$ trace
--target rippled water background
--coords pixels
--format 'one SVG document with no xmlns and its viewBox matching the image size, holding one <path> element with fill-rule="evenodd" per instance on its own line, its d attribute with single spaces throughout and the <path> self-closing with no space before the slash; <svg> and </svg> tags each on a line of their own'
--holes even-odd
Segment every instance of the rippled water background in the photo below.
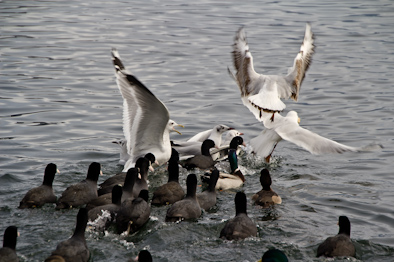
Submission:
<svg viewBox="0 0 394 262">
<path fill-rule="evenodd" d="M 88 165 L 93 161 L 101 162 L 104 174 L 99 182 L 122 169 L 118 163 L 118 148 L 111 142 L 122 137 L 122 99 L 115 83 L 110 54 L 112 46 L 118 49 L 126 65 L 170 110 L 171 118 L 185 126 L 182 137 L 172 137 L 185 139 L 218 123 L 227 124 L 245 133 L 244 137 L 247 142 L 262 130 L 262 126 L 241 102 L 238 89 L 227 73 L 227 66 L 232 66 L 230 52 L 235 31 L 241 26 L 245 26 L 257 71 L 266 74 L 285 74 L 299 49 L 306 22 L 310 22 L 316 37 L 316 53 L 302 87 L 299 102 L 286 101 L 287 109 L 297 111 L 305 128 L 342 143 L 357 147 L 375 142 L 384 145 L 383 150 L 370 153 L 314 156 L 290 143 L 281 141 L 276 150 L 273 163 L 268 166 L 273 176 L 273 188 L 282 196 L 283 204 L 267 211 L 248 205 L 249 214 L 259 227 L 259 236 L 238 242 L 226 242 L 217 238 L 226 220 L 234 216 L 233 200 L 236 190 L 219 193 L 217 209 L 205 213 L 197 222 L 172 224 L 164 223 L 166 207 L 152 209 L 152 218 L 143 230 L 133 236 L 121 237 L 111 232 L 105 235 L 93 232 L 85 233 L 94 261 L 125 261 L 143 248 L 150 249 L 155 261 L 256 261 L 271 246 L 285 251 L 291 261 L 322 261 L 314 258 L 317 245 L 328 236 L 337 233 L 337 217 L 346 214 L 352 222 L 352 235 L 357 251 L 357 261 L 394 261 L 394 185 L 393 108 L 394 92 L 392 88 L 394 64 L 394 5 L 392 1 L 311 1 L 222 1 L 18 1 L 0 1 L 0 67 L 0 235 L 8 225 L 17 225 L 22 236 L 18 237 L 17 252 L 22 261 L 43 261 L 59 243 L 73 233 L 77 210 L 57 211 L 51 206 L 33 210 L 17 210 L 18 203 L 30 188 L 41 184 L 45 166 L 50 162 L 56 163 L 61 172 L 54 180 L 54 191 L 58 196 L 69 185 L 85 178 Z M 260 161 L 246 154 L 239 160 L 247 180 L 242 190 L 249 196 L 260 189 L 258 172 L 265 166 Z M 160 167 L 150 177 L 151 189 L 167 181 L 165 167 Z M 187 172 L 183 170 L 180 182 L 184 184 Z"/>
</svg>

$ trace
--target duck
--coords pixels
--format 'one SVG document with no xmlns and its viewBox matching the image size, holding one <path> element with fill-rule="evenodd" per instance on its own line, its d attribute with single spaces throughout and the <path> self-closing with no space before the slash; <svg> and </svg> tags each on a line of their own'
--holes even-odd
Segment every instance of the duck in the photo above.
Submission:
<svg viewBox="0 0 394 262">
<path fill-rule="evenodd" d="M 271 249 L 265 252 L 260 260 L 257 261 L 259 262 L 288 262 L 288 258 L 287 257 L 284 253 L 283 251 L 273 248 L 275 249 Z"/>
<path fill-rule="evenodd" d="M 113 186 L 112 194 L 112 198 L 111 196 L 112 203 L 103 205 L 97 206 L 89 210 L 88 211 L 88 217 L 89 221 L 95 221 L 98 217 L 102 215 L 103 211 L 107 211 L 111 214 L 111 218 L 114 219 L 116 214 L 119 210 L 121 206 L 122 195 L 123 191 L 122 190 L 122 186 L 118 185 Z"/>
<path fill-rule="evenodd" d="M 65 209 L 74 207 L 78 207 L 86 204 L 98 197 L 97 190 L 97 181 L 99 177 L 102 173 L 100 164 L 96 162 L 92 162 L 89 167 L 86 179 L 76 184 L 71 185 L 64 191 L 59 199 L 58 198 L 56 209 Z"/>
<path fill-rule="evenodd" d="M 215 163 L 210 153 L 210 149 L 215 147 L 215 144 L 213 140 L 207 139 L 202 143 L 201 148 L 201 155 L 196 155 L 182 162 L 183 167 L 184 167 L 188 170 L 195 168 L 204 169 L 208 169 L 214 167 Z"/>
<path fill-rule="evenodd" d="M 238 166 L 238 162 L 237 155 L 235 150 L 229 150 L 228 158 L 230 165 L 230 167 L 231 173 L 219 172 L 219 177 L 215 188 L 218 190 L 225 190 L 237 188 L 241 187 L 244 183 L 245 182 L 245 178 L 243 174 L 240 170 Z M 204 182 L 208 183 L 209 179 L 209 174 L 205 173 L 201 178 L 203 182 Z"/>
<path fill-rule="evenodd" d="M 215 189 L 219 176 L 219 171 L 215 168 L 210 176 L 210 178 L 207 190 L 197 194 L 197 199 L 201 208 L 205 210 L 209 210 L 211 208 L 216 205 L 217 198 L 216 193 L 216 189 Z"/>
<path fill-rule="evenodd" d="M 90 252 L 87 246 L 85 236 L 85 232 L 88 220 L 88 212 L 86 208 L 80 208 L 78 212 L 77 217 L 76 226 L 73 235 L 68 239 L 59 243 L 56 248 L 57 249 L 52 252 L 51 256 L 46 259 L 45 262 L 54 261 L 54 259 L 59 257 L 63 258 L 65 262 L 87 262 L 90 257 Z"/>
<path fill-rule="evenodd" d="M 216 161 L 221 161 L 227 158 L 228 156 L 229 150 L 234 149 L 236 152 L 238 156 L 241 151 L 240 145 L 245 146 L 246 146 L 242 137 L 240 136 L 236 136 L 234 137 L 233 137 L 230 143 L 226 145 L 216 148 L 211 151 L 212 158 Z"/>
<path fill-rule="evenodd" d="M 152 262 L 153 260 L 151 255 L 149 251 L 147 250 L 141 250 L 138 255 L 135 259 L 130 259 L 127 261 L 132 262 Z"/>
<path fill-rule="evenodd" d="M 131 168 L 127 171 L 126 175 L 125 180 L 123 184 L 121 199 L 121 203 L 127 199 L 134 199 L 133 190 L 133 188 L 138 176 L 138 169 L 136 168 Z M 102 195 L 98 196 L 98 198 L 94 199 L 87 204 L 86 207 L 89 210 L 96 207 L 113 203 L 112 198 L 113 190 L 115 186 L 122 186 L 122 184 L 117 184 L 119 185 L 116 185 L 112 188 L 112 192 Z"/>
<path fill-rule="evenodd" d="M 137 198 L 141 190 L 146 189 L 144 190 L 148 190 L 148 173 L 150 165 L 150 161 L 143 157 L 139 158 L 136 162 L 135 168 L 139 171 L 139 175 L 136 180 L 134 184 L 133 190 L 133 194 L 134 198 Z"/>
<path fill-rule="evenodd" d="M 258 205 L 264 207 L 262 208 L 267 208 L 276 204 L 280 204 L 282 203 L 282 199 L 281 198 L 277 193 L 273 191 L 271 187 L 272 181 L 270 174 L 268 170 L 264 168 L 264 169 L 261 170 L 260 175 L 260 181 L 262 188 L 262 190 L 261 190 L 252 196 L 252 200 L 253 200 L 255 205 Z"/>
<path fill-rule="evenodd" d="M 18 234 L 18 230 L 16 226 L 8 226 L 4 232 L 3 241 L 3 246 L 0 250 L 0 261 L 11 262 L 17 262 L 20 260 L 19 259 L 16 253 L 16 247 Z"/>
<path fill-rule="evenodd" d="M 220 238 L 228 240 L 240 240 L 249 237 L 257 236 L 257 227 L 255 223 L 248 217 L 247 212 L 247 199 L 245 193 L 241 192 L 237 192 L 235 198 L 235 205 L 236 213 L 235 217 L 231 219 L 227 222 L 223 228 L 220 233 Z"/>
<path fill-rule="evenodd" d="M 114 185 L 119 185 L 117 184 L 123 185 L 128 170 L 124 172 L 121 172 L 107 179 L 102 183 L 99 186 L 98 195 L 100 196 L 104 194 L 110 194 Z M 154 171 L 153 164 L 157 164 L 155 157 L 152 153 L 148 153 L 143 157 L 145 158 L 149 161 L 150 165 L 149 166 L 149 170 L 153 172 Z"/>
<path fill-rule="evenodd" d="M 185 193 L 182 187 L 179 183 L 179 165 L 178 163 L 179 159 L 179 155 L 176 149 L 172 148 L 172 155 L 168 163 L 168 182 L 158 187 L 153 193 L 151 204 L 154 205 L 165 205 L 172 204 L 184 198 Z"/>
<path fill-rule="evenodd" d="M 195 174 L 188 174 L 186 182 L 187 186 L 187 190 L 186 197 L 181 200 L 176 202 L 169 208 L 167 210 L 165 221 L 168 222 L 175 222 L 186 219 L 196 219 L 200 217 L 202 213 L 201 212 L 201 208 L 198 201 L 196 196 L 197 184 L 197 178 Z"/>
<path fill-rule="evenodd" d="M 318 246 L 317 251 L 317 257 L 323 256 L 326 257 L 335 257 L 339 256 L 354 257 L 356 253 L 354 245 L 350 237 L 351 226 L 350 221 L 347 216 L 340 216 L 338 222 L 339 227 L 339 231 L 337 235 L 329 237 Z"/>
<path fill-rule="evenodd" d="M 121 60 L 119 53 L 116 49 L 112 49 L 112 60 L 115 71 L 117 85 L 123 98 L 123 130 L 125 138 L 127 142 L 127 152 L 129 158 L 124 165 L 123 172 L 127 172 L 128 169 L 135 166 L 136 160 L 148 153 L 154 153 L 158 164 L 161 165 L 167 162 L 171 155 L 171 151 L 170 132 L 176 132 L 182 134 L 174 128 L 178 126 L 183 127 L 170 118 L 170 114 L 166 106 L 141 82 L 133 75 L 127 71 Z"/>
<path fill-rule="evenodd" d="M 314 52 L 314 36 L 310 25 L 306 23 L 306 27 L 303 41 L 299 51 L 294 60 L 293 67 L 289 69 L 287 76 L 271 75 L 265 75 L 256 73 L 253 64 L 253 59 L 246 38 L 245 29 L 242 27 L 238 30 L 234 39 L 233 50 L 232 54 L 233 62 L 236 72 L 235 76 L 228 68 L 230 74 L 237 84 L 241 93 L 241 99 L 244 105 L 251 111 L 258 121 L 264 121 L 262 118 L 264 114 L 269 115 L 270 121 L 274 122 L 274 114 L 282 111 L 287 107 L 280 98 L 288 99 L 290 98 L 297 102 L 302 82 L 311 63 Z"/>
<path fill-rule="evenodd" d="M 123 202 L 119 211 L 116 217 L 116 221 L 117 231 L 119 235 L 126 231 L 127 236 L 128 235 L 137 231 L 149 220 L 151 210 L 148 202 L 149 198 L 149 194 L 148 190 L 142 189 L 139 194 L 138 197 L 133 200 L 127 200 Z"/>
<path fill-rule="evenodd" d="M 47 203 L 56 203 L 57 199 L 56 195 L 54 193 L 52 186 L 55 175 L 60 172 L 57 168 L 56 164 L 50 163 L 46 167 L 44 173 L 44 177 L 42 185 L 31 189 L 27 192 L 21 201 L 19 207 L 20 209 L 28 208 L 41 207 Z"/>
</svg>

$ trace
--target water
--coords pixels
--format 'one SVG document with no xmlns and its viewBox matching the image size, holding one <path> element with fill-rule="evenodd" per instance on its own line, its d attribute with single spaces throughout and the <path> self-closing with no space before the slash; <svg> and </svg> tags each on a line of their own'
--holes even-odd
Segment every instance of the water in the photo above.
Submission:
<svg viewBox="0 0 394 262">
<path fill-rule="evenodd" d="M 11 1 L 0 2 L 1 27 L 0 136 L 0 207 L 1 235 L 9 224 L 18 226 L 21 235 L 18 239 L 17 252 L 22 261 L 43 261 L 60 241 L 67 239 L 73 232 L 77 210 L 57 211 L 51 206 L 33 210 L 20 210 L 16 208 L 26 191 L 42 182 L 43 170 L 49 162 L 56 163 L 61 172 L 54 180 L 54 191 L 58 196 L 67 186 L 84 178 L 89 164 L 93 161 L 102 163 L 104 175 L 100 182 L 123 168 L 118 165 L 118 148 L 111 142 L 122 137 L 122 99 L 115 83 L 110 54 L 112 46 L 118 49 L 127 67 L 165 103 L 173 119 L 185 126 L 182 137 L 172 136 L 177 139 L 185 139 L 218 123 L 227 124 L 245 133 L 244 137 L 247 142 L 262 130 L 262 126 L 241 102 L 238 89 L 226 71 L 228 66 L 232 67 L 230 52 L 235 31 L 241 26 L 245 26 L 257 71 L 266 74 L 285 74 L 299 49 L 304 32 L 305 23 L 309 21 L 316 36 L 316 53 L 302 87 L 299 102 L 285 101 L 288 110 L 297 110 L 302 126 L 321 135 L 352 146 L 361 146 L 371 143 L 384 144 L 383 150 L 370 153 L 314 156 L 290 143 L 282 141 L 275 151 L 273 163 L 268 166 L 273 176 L 273 188 L 282 196 L 283 204 L 267 211 L 248 205 L 249 214 L 259 227 L 258 237 L 230 243 L 217 238 L 226 220 L 234 216 L 234 198 L 236 190 L 219 193 L 217 209 L 203 214 L 196 222 L 173 224 L 164 223 L 166 207 L 152 208 L 152 220 L 138 233 L 127 238 L 110 233 L 87 232 L 86 237 L 93 261 L 124 261 L 136 255 L 140 249 L 148 248 L 156 261 L 256 261 L 270 246 L 285 250 L 291 261 L 322 261 L 314 258 L 317 245 L 327 237 L 337 232 L 337 218 L 346 214 L 352 222 L 352 238 L 356 246 L 357 258 L 351 261 L 393 261 L 394 254 L 393 175 L 393 93 L 392 87 L 394 63 L 394 4 L 389 1 L 331 1 L 327 3 L 308 0 L 283 2 L 233 1 L 220 2 L 207 0 L 192 3 L 181 1 Z M 239 159 L 247 181 L 242 189 L 249 197 L 259 190 L 259 171 L 266 165 L 246 154 Z M 166 181 L 165 167 L 160 167 L 150 178 L 152 190 Z M 187 172 L 183 169 L 180 182 L 184 185 Z"/>
</svg>

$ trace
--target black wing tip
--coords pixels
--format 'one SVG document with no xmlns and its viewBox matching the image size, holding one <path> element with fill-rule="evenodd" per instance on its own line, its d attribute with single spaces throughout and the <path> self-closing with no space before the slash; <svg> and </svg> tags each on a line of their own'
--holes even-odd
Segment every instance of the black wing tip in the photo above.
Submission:
<svg viewBox="0 0 394 262">
<path fill-rule="evenodd" d="M 111 50 L 112 60 L 116 71 L 125 70 L 125 68 L 121 60 L 118 52 L 116 48 L 112 48 Z"/>
</svg>

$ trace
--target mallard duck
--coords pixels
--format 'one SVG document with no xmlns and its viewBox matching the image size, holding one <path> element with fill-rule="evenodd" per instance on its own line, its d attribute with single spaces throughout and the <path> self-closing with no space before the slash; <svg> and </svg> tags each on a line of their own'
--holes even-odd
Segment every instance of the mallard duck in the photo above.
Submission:
<svg viewBox="0 0 394 262">
<path fill-rule="evenodd" d="M 128 262 L 152 262 L 153 260 L 151 255 L 149 251 L 147 250 L 141 250 L 136 258 L 134 260 L 133 258 L 128 260 Z"/>
<path fill-rule="evenodd" d="M 189 170 L 193 168 L 207 169 L 211 168 L 215 165 L 215 161 L 212 158 L 210 151 L 211 148 L 215 147 L 215 143 L 212 140 L 208 139 L 202 143 L 201 148 L 201 155 L 195 155 L 195 156 L 185 160 L 182 164 L 185 168 Z"/>
<path fill-rule="evenodd" d="M 0 261 L 5 261 L 16 262 L 20 261 L 16 253 L 16 245 L 17 241 L 18 233 L 17 227 L 13 226 L 8 226 L 10 227 L 7 227 L 4 233 L 3 240 L 3 246 L 0 250 Z"/>
<path fill-rule="evenodd" d="M 181 200 L 174 203 L 167 211 L 165 221 L 168 222 L 175 222 L 184 219 L 195 219 L 201 216 L 201 208 L 197 200 L 196 193 L 197 182 L 197 178 L 195 174 L 189 174 L 186 181 L 187 187 L 187 193 L 185 198 Z"/>
<path fill-rule="evenodd" d="M 288 262 L 288 258 L 287 257 L 281 250 L 275 249 L 270 249 L 264 253 L 262 257 L 258 262 Z"/>
<path fill-rule="evenodd" d="M 238 162 L 236 150 L 231 149 L 233 150 L 229 150 L 228 157 L 228 158 L 230 165 L 231 173 L 219 172 L 219 177 L 215 188 L 219 190 L 224 190 L 241 187 L 245 181 L 245 178 L 243 174 L 240 170 L 238 166 Z M 206 173 L 201 177 L 202 181 L 208 183 L 209 179 L 209 174 Z"/>
<path fill-rule="evenodd" d="M 139 175 L 136 180 L 134 184 L 133 191 L 134 198 L 137 198 L 141 190 L 146 189 L 144 190 L 148 190 L 148 172 L 150 168 L 150 162 L 147 158 L 143 157 L 139 158 L 136 162 L 135 168 L 137 168 L 139 172 Z"/>
<path fill-rule="evenodd" d="M 235 198 L 236 216 L 228 221 L 220 233 L 220 238 L 231 240 L 238 240 L 243 239 L 248 237 L 257 236 L 257 227 L 255 223 L 248 217 L 247 212 L 247 199 L 245 193 L 241 192 L 237 192 Z"/>
<path fill-rule="evenodd" d="M 123 184 L 121 202 L 125 201 L 127 199 L 134 199 L 133 190 L 134 184 L 137 179 L 138 175 L 138 169 L 136 168 L 130 168 L 127 172 L 124 183 Z M 112 198 L 112 193 L 113 192 L 98 196 L 98 198 L 94 199 L 87 204 L 86 207 L 89 210 L 96 207 L 113 203 Z M 116 185 L 112 187 L 114 188 L 116 186 L 121 186 L 121 184 Z"/>
<path fill-rule="evenodd" d="M 271 187 L 272 181 L 269 171 L 267 169 L 263 169 L 261 172 L 260 178 L 260 182 L 262 186 L 262 190 L 261 190 L 252 196 L 252 200 L 254 201 L 254 204 L 262 206 L 263 208 L 267 208 L 275 204 L 279 204 L 283 203 L 281 198 L 277 193 L 273 191 Z"/>
<path fill-rule="evenodd" d="M 216 193 L 216 189 L 215 189 L 219 176 L 219 171 L 215 168 L 210 176 L 210 180 L 209 181 L 207 190 L 201 193 L 197 194 L 197 199 L 201 208 L 205 210 L 207 210 L 214 206 L 216 203 L 217 198 Z"/>
<path fill-rule="evenodd" d="M 173 147 L 172 151 L 172 155 L 169 161 L 168 166 L 168 182 L 165 184 L 159 187 L 154 191 L 151 203 L 154 205 L 159 205 L 172 204 L 184 198 L 185 193 L 183 189 L 179 183 L 179 167 L 178 163 L 179 159 L 179 154 Z"/>
<path fill-rule="evenodd" d="M 339 231 L 337 235 L 328 238 L 322 243 L 318 246 L 317 253 L 317 257 L 323 256 L 328 257 L 344 256 L 348 256 L 355 257 L 355 248 L 350 237 L 351 225 L 348 217 L 344 216 L 340 216 L 338 222 L 339 227 Z"/>
<path fill-rule="evenodd" d="M 90 256 L 90 252 L 87 246 L 85 236 L 85 230 L 87 225 L 88 219 L 88 212 L 86 208 L 81 208 L 77 215 L 77 220 L 75 229 L 72 237 L 58 244 L 56 250 L 51 253 L 53 254 L 44 261 L 54 261 L 54 257 L 56 259 L 62 258 L 66 261 L 85 262 L 89 260 Z M 56 261 L 60 260 L 55 260 Z"/>
<path fill-rule="evenodd" d="M 103 205 L 97 206 L 93 208 L 88 211 L 88 218 L 91 222 L 92 221 L 96 220 L 101 214 L 102 216 L 102 211 L 106 210 L 110 212 L 111 213 L 111 217 L 114 218 L 116 213 L 118 212 L 121 206 L 122 194 L 122 186 L 118 185 L 117 185 L 113 187 L 111 201 L 112 199 L 112 203 Z"/>
<path fill-rule="evenodd" d="M 122 232 L 127 231 L 127 234 L 133 233 L 139 230 L 149 219 L 151 210 L 148 202 L 149 198 L 149 194 L 148 190 L 142 189 L 139 194 L 138 197 L 131 201 L 130 199 L 123 202 L 119 211 L 116 217 L 116 221 L 117 229 L 119 234 L 124 233 Z"/>
<path fill-rule="evenodd" d="M 56 165 L 51 163 L 46 166 L 44 173 L 44 177 L 42 185 L 31 189 L 27 192 L 23 198 L 20 203 L 19 208 L 25 208 L 40 207 L 47 203 L 56 203 L 57 199 L 53 191 L 52 185 L 55 175 L 59 172 Z"/>
<path fill-rule="evenodd" d="M 61 197 L 58 199 L 56 209 L 64 209 L 68 208 L 81 206 L 86 204 L 98 197 L 97 190 L 97 181 L 100 174 L 102 174 L 101 165 L 96 162 L 92 162 L 89 167 L 86 179 L 76 184 L 70 186 L 63 192 Z"/>
<path fill-rule="evenodd" d="M 112 188 L 113 186 L 118 185 L 118 184 L 123 185 L 128 169 L 127 171 L 119 173 L 107 179 L 102 183 L 99 186 L 98 195 L 100 196 L 104 194 L 111 194 Z M 153 166 L 151 166 L 155 163 L 157 164 L 155 157 L 152 153 L 149 153 L 144 156 L 149 162 L 150 163 L 149 167 L 149 170 L 153 172 L 154 170 Z"/>
</svg>

